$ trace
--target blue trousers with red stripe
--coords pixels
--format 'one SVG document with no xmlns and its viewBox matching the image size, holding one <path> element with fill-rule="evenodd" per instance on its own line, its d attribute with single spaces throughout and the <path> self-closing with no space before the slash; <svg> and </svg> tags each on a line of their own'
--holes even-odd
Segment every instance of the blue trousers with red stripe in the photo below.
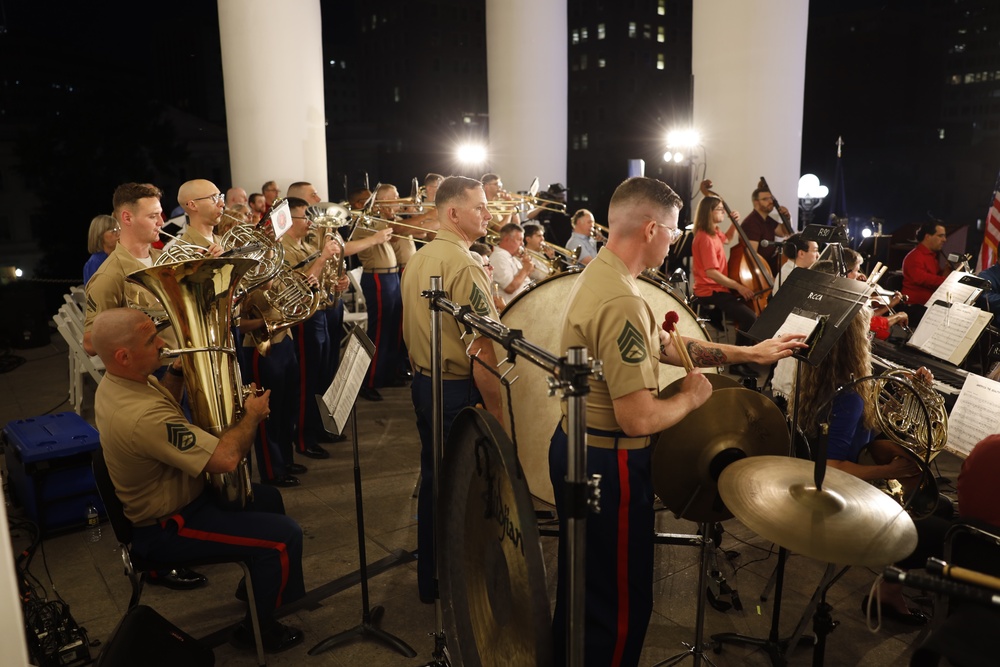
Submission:
<svg viewBox="0 0 1000 667">
<path fill-rule="evenodd" d="M 322 420 L 315 398 L 316 393 L 322 395 L 329 386 L 330 346 L 326 310 L 319 310 L 310 318 L 295 327 L 296 350 L 299 363 L 299 380 L 300 400 L 297 407 L 296 430 L 296 447 L 299 453 L 318 446 L 319 436 L 325 433 Z"/>
<path fill-rule="evenodd" d="M 217 505 L 208 491 L 170 517 L 153 526 L 135 528 L 133 532 L 133 549 L 138 555 L 166 562 L 232 556 L 246 558 L 249 564 L 258 614 L 262 621 L 271 621 L 274 610 L 284 604 L 293 602 L 305 595 L 302 568 L 303 533 L 299 525 L 284 513 L 284 507 L 280 492 L 276 488 L 253 484 L 254 500 L 244 511 L 224 510 Z"/>
<path fill-rule="evenodd" d="M 294 340 L 286 337 L 278 343 L 271 345 L 267 356 L 261 356 L 256 348 L 244 348 L 243 380 L 248 383 L 251 379 L 260 387 L 271 390 L 269 406 L 271 416 L 259 424 L 254 445 L 261 481 L 269 481 L 286 475 L 286 465 L 293 462 L 293 442 L 295 435 L 295 423 L 299 402 L 299 369 Z"/>
<path fill-rule="evenodd" d="M 618 450 L 587 447 L 587 475 L 601 474 L 601 513 L 588 513 L 586 521 L 585 664 L 594 667 L 637 666 L 653 605 L 653 549 L 654 523 L 650 449 Z M 557 598 L 553 621 L 553 631 L 555 666 L 564 665 L 566 660 L 567 584 L 565 576 L 568 571 L 565 532 L 566 523 L 560 525 Z M 566 517 L 564 481 L 567 469 L 567 437 L 560 425 L 552 437 L 549 452 L 550 478 L 554 489 L 558 514 Z"/>
<path fill-rule="evenodd" d="M 402 309 L 402 303 L 398 274 L 385 274 L 363 273 L 360 283 L 365 300 L 368 314 L 368 325 L 367 334 L 375 345 L 376 349 L 366 382 L 367 387 L 376 389 L 390 384 L 399 367 L 399 353 L 398 340 Z"/>
</svg>

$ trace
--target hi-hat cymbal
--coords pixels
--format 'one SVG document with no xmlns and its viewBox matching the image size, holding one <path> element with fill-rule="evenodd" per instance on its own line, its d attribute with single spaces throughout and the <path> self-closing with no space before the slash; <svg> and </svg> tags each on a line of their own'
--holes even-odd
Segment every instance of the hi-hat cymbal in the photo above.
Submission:
<svg viewBox="0 0 1000 667">
<path fill-rule="evenodd" d="M 900 505 L 868 483 L 843 471 L 828 467 L 821 490 L 817 490 L 813 481 L 814 463 L 789 457 L 762 456 L 734 462 L 723 471 L 719 479 L 719 492 L 726 505 L 739 520 L 757 534 L 794 552 L 829 563 L 879 567 L 895 562 L 911 554 L 917 544 L 917 534 L 913 521 Z"/>
<path fill-rule="evenodd" d="M 725 520 L 733 516 L 719 496 L 716 481 L 722 469 L 735 460 L 763 454 L 781 455 L 788 452 L 789 439 L 786 421 L 775 404 L 759 393 L 738 386 L 716 389 L 708 401 L 672 427 L 659 433 L 652 459 L 653 488 L 663 502 L 677 517 L 699 522 L 713 522 Z M 683 380 L 679 380 L 661 391 L 661 396 L 672 395 Z M 706 375 L 718 387 L 722 376 Z"/>
<path fill-rule="evenodd" d="M 457 416 L 450 431 L 441 473 L 441 497 L 438 511 L 440 590 L 452 654 L 464 666 L 496 665 L 529 666 L 551 664 L 550 614 L 537 524 L 527 484 L 520 471 L 512 443 L 496 419 L 482 409 L 466 408 Z"/>
</svg>

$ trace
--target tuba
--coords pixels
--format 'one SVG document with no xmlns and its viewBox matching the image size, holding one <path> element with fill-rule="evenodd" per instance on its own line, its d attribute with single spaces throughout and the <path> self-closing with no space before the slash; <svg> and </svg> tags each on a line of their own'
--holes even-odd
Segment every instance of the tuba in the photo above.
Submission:
<svg viewBox="0 0 1000 667">
<path fill-rule="evenodd" d="M 908 509 L 913 519 L 924 518 L 933 512 L 938 500 L 938 488 L 934 477 L 929 468 L 929 464 L 943 449 L 947 441 L 947 412 L 943 397 L 928 383 L 909 371 L 896 368 L 875 379 L 876 413 L 879 426 L 885 435 L 902 447 L 906 454 L 919 465 L 921 472 L 918 486 L 908 492 L 893 488 L 889 493 Z"/>
<path fill-rule="evenodd" d="M 249 390 L 242 383 L 231 333 L 232 303 L 238 283 L 258 265 L 256 260 L 241 258 L 208 258 L 173 263 L 140 270 L 128 275 L 127 279 L 144 287 L 155 295 L 164 306 L 178 339 L 178 350 L 165 350 L 165 354 L 180 354 L 184 370 L 184 380 L 195 425 L 216 436 L 220 436 L 242 413 L 242 404 Z M 242 509 L 252 496 L 248 462 L 244 458 L 232 473 L 208 474 L 209 482 L 217 493 L 221 504 L 228 509 Z"/>
</svg>

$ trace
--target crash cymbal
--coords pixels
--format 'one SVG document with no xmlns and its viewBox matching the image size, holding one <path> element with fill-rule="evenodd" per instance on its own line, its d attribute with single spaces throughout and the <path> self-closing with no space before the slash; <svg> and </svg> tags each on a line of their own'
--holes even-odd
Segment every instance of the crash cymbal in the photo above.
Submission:
<svg viewBox="0 0 1000 667">
<path fill-rule="evenodd" d="M 719 492 L 727 506 L 738 519 L 757 534 L 796 553 L 834 564 L 880 567 L 898 561 L 913 552 L 917 542 L 917 534 L 913 521 L 896 502 L 868 483 L 843 471 L 827 467 L 822 490 L 817 490 L 813 481 L 814 464 L 809 461 L 785 457 L 763 456 L 734 462 L 723 471 L 719 479 Z"/>
<path fill-rule="evenodd" d="M 652 459 L 653 488 L 662 501 L 677 517 L 699 522 L 714 522 L 729 519 L 732 515 L 718 495 L 717 480 L 722 469 L 732 462 L 750 456 L 765 454 L 781 455 L 788 452 L 789 439 L 786 421 L 779 408 L 760 393 L 736 386 L 715 390 L 707 402 L 672 427 L 659 433 Z M 714 385 L 725 383 L 718 376 L 706 375 Z M 666 388 L 660 393 L 670 395 L 680 380 Z"/>
<path fill-rule="evenodd" d="M 466 408 L 459 414 L 451 428 L 443 462 L 438 520 L 441 533 L 439 541 L 440 591 L 449 637 L 449 649 L 463 666 L 496 665 L 530 666 L 551 664 L 551 619 L 537 525 L 527 484 L 519 470 L 512 443 L 496 419 L 482 409 Z"/>
</svg>

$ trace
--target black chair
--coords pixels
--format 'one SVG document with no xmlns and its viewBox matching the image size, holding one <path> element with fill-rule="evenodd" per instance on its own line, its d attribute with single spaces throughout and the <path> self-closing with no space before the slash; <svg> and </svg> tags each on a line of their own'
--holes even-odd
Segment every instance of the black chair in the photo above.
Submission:
<svg viewBox="0 0 1000 667">
<path fill-rule="evenodd" d="M 146 572 L 153 570 L 168 570 L 181 567 L 194 568 L 205 565 L 229 563 L 238 564 L 244 571 L 248 601 L 253 627 L 258 663 L 262 667 L 266 665 L 259 621 L 255 604 L 250 570 L 247 561 L 231 557 L 208 558 L 189 561 L 164 563 L 133 554 L 130 549 L 133 532 L 133 525 L 127 518 L 108 471 L 102 448 L 92 451 L 92 467 L 98 490 L 105 506 L 109 520 L 120 546 L 125 575 L 129 578 L 132 586 L 132 593 L 128 607 L 129 611 L 139 604 Z"/>
</svg>

